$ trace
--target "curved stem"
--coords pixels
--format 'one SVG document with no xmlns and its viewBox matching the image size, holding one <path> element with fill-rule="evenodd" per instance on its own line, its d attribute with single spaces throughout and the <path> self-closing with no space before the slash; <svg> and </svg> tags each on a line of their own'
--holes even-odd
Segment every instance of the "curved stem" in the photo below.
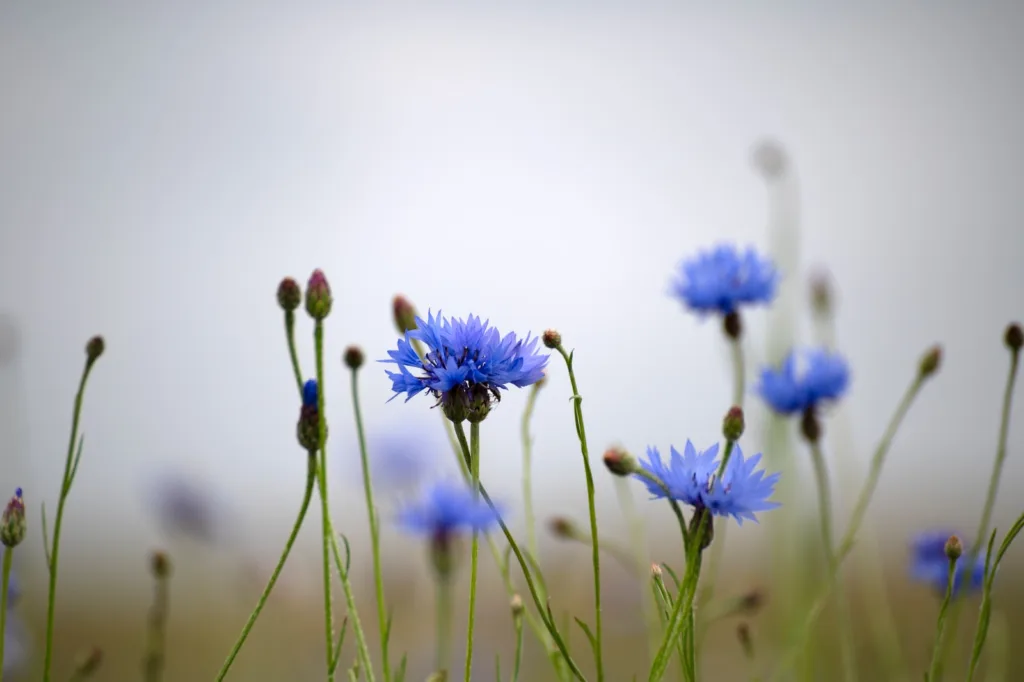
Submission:
<svg viewBox="0 0 1024 682">
<path fill-rule="evenodd" d="M 603 650 L 603 638 L 600 557 L 599 538 L 598 534 L 594 482 L 589 459 L 588 448 L 581 405 L 582 397 L 579 392 L 574 372 L 572 357 L 560 344 L 557 349 L 565 361 L 573 393 L 574 417 L 582 454 L 586 479 L 590 528 L 592 544 L 592 559 L 594 582 L 595 615 L 594 648 L 598 682 L 604 682 Z"/>
<path fill-rule="evenodd" d="M 346 565 L 342 562 L 336 536 L 328 516 L 327 520 L 329 544 L 339 574 L 348 613 L 357 641 L 357 656 L 365 670 L 367 682 L 375 682 L 375 676 L 365 636 L 357 610 Z M 340 649 L 337 656 L 328 667 L 329 675 L 333 675 L 339 661 L 340 661 Z"/>
<path fill-rule="evenodd" d="M 304 380 L 300 367 L 296 348 L 294 332 L 295 324 L 295 316 L 294 311 L 288 310 L 285 313 L 285 324 L 286 336 L 292 369 L 300 397 L 302 397 Z"/>
<path fill-rule="evenodd" d="M 53 527 L 52 546 L 49 552 L 49 571 L 48 598 L 43 678 L 44 682 L 50 682 L 51 676 L 56 590 L 59 560 L 60 538 L 64 509 L 71 486 L 78 459 L 75 455 L 75 446 L 78 434 L 80 415 L 87 381 L 95 360 L 87 360 L 80 381 L 74 404 L 72 424 L 56 516 Z"/>
<path fill-rule="evenodd" d="M 232 650 L 217 675 L 216 682 L 223 680 L 227 674 L 267 601 L 285 564 L 300 530 L 307 512 L 311 500 L 314 483 L 316 479 L 316 463 L 315 456 L 311 453 L 308 458 L 308 471 L 304 495 L 297 518 L 286 542 L 284 549 L 272 574 L 251 615 L 243 628 L 241 633 Z"/>
<path fill-rule="evenodd" d="M 530 553 L 536 558 L 538 554 L 532 491 L 532 439 L 530 433 L 530 423 L 541 383 L 537 382 L 533 385 L 528 396 L 521 423 L 521 435 L 523 455 L 522 483 L 524 511 L 527 537 L 527 547 Z"/>
<path fill-rule="evenodd" d="M 470 588 L 464 682 L 470 682 L 473 652 L 476 598 L 478 575 L 479 535 L 475 530 L 472 537 Z M 474 495 L 479 495 L 479 477 L 480 456 L 479 423 L 474 421 L 470 428 L 470 465 L 471 483 Z"/>
<path fill-rule="evenodd" d="M 0 604 L 0 682 L 2 682 L 4 674 L 4 664 L 6 633 L 6 625 L 9 584 L 12 565 L 13 547 L 4 546 L 4 551 L 2 569 L 2 581 L 0 581 Z"/>
<path fill-rule="evenodd" d="M 947 586 L 937 619 L 936 634 L 929 670 L 925 678 L 926 682 L 938 682 L 941 678 L 942 657 L 941 652 L 944 640 L 944 633 L 947 617 L 947 612 L 954 589 L 956 560 L 951 560 L 949 564 Z"/>
<path fill-rule="evenodd" d="M 166 625 L 168 617 L 169 601 L 169 577 L 165 575 L 158 575 L 156 579 L 154 599 L 149 616 L 149 629 L 147 635 L 147 654 L 143 665 L 144 679 L 148 682 L 159 682 L 162 677 L 166 655 Z"/>
<path fill-rule="evenodd" d="M 369 522 L 377 609 L 384 681 L 390 682 L 391 677 L 388 647 L 389 637 L 382 571 L 380 543 L 379 520 L 373 498 L 373 493 L 367 449 L 358 391 L 358 370 L 351 370 L 351 388 L 354 413 L 360 450 L 362 475 Z"/>
<path fill-rule="evenodd" d="M 334 632 L 331 576 L 330 567 L 330 543 L 332 539 L 331 524 L 329 513 L 328 490 L 326 466 L 326 450 L 327 430 L 325 412 L 325 393 L 323 359 L 323 323 L 319 319 L 315 321 L 314 333 L 317 386 L 319 441 L 320 454 L 318 459 L 317 476 L 318 491 L 320 499 L 322 522 L 322 554 L 325 633 L 325 652 L 328 682 L 334 682 L 333 664 Z"/>
</svg>

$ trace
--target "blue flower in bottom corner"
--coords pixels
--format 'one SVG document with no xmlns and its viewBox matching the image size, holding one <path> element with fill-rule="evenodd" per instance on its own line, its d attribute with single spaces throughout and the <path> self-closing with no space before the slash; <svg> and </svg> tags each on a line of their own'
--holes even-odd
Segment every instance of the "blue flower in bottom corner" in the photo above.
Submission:
<svg viewBox="0 0 1024 682">
<path fill-rule="evenodd" d="M 447 537 L 461 532 L 478 531 L 482 532 L 493 528 L 498 522 L 497 514 L 490 508 L 482 498 L 476 497 L 468 486 L 460 483 L 443 482 L 435 484 L 426 490 L 419 500 L 406 506 L 398 512 L 398 525 L 407 531 L 432 537 Z"/>
<path fill-rule="evenodd" d="M 648 447 L 647 461 L 640 460 L 641 467 L 664 483 L 668 493 L 656 483 L 639 476 L 655 498 L 669 497 L 697 508 L 705 508 L 719 516 L 732 516 L 741 526 L 745 519 L 757 522 L 755 513 L 776 508 L 781 504 L 769 500 L 780 477 L 779 472 L 766 476 L 764 469 L 756 470 L 761 454 L 746 459 L 736 443 L 720 480 L 714 480 L 720 465 L 718 443 L 699 453 L 688 439 L 682 455 L 672 446 L 669 463 L 665 463 L 656 447 Z"/>
<path fill-rule="evenodd" d="M 947 591 L 949 575 L 949 559 L 946 554 L 945 547 L 950 537 L 957 533 L 941 530 L 921 533 L 911 542 L 911 558 L 910 575 L 914 580 L 928 584 L 941 596 Z M 971 553 L 965 543 L 962 556 L 957 560 L 954 572 L 953 594 L 958 594 L 962 588 L 970 592 L 976 591 L 983 586 L 985 568 L 985 557 L 981 555 L 977 556 L 968 573 L 967 562 Z"/>
</svg>

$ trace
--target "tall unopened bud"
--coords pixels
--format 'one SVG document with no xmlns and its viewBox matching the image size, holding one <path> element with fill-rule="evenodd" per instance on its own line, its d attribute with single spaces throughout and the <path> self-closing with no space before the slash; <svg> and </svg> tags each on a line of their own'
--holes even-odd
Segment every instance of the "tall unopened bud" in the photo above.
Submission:
<svg viewBox="0 0 1024 682">
<path fill-rule="evenodd" d="M 545 346 L 550 349 L 556 349 L 562 345 L 562 338 L 559 332 L 553 329 L 549 329 L 543 332 L 542 341 Z"/>
<path fill-rule="evenodd" d="M 393 318 L 397 329 L 400 334 L 404 334 L 408 331 L 413 330 L 417 328 L 416 319 L 416 310 L 410 301 L 401 295 L 396 295 L 393 301 Z"/>
<path fill-rule="evenodd" d="M 305 306 L 309 315 L 316 320 L 323 320 L 328 316 L 331 310 L 333 300 L 330 288 L 325 275 L 321 269 L 315 269 L 308 282 L 305 297 Z"/>
<path fill-rule="evenodd" d="M 940 346 L 936 345 L 927 351 L 920 361 L 919 366 L 919 377 L 924 378 L 929 377 L 937 372 L 941 366 L 942 354 L 942 350 Z"/>
<path fill-rule="evenodd" d="M 302 295 L 301 290 L 297 282 L 292 277 L 287 277 L 281 280 L 277 290 L 277 300 L 279 305 L 284 311 L 288 312 L 295 311 L 302 301 Z"/>
<path fill-rule="evenodd" d="M 86 348 L 87 362 L 91 365 L 104 353 L 105 347 L 105 342 L 102 336 L 97 335 L 91 338 L 87 343 Z"/>
<path fill-rule="evenodd" d="M 357 346 L 352 345 L 345 350 L 343 357 L 344 364 L 350 369 L 355 370 L 359 369 L 363 364 L 365 359 L 363 351 Z"/>
<path fill-rule="evenodd" d="M 1024 331 L 1018 323 L 1012 323 L 1007 328 L 1004 335 L 1004 342 L 1011 351 L 1018 352 L 1024 344 Z"/>
<path fill-rule="evenodd" d="M 14 495 L 7 504 L 0 518 L 0 542 L 7 547 L 13 548 L 22 542 L 25 536 L 27 528 L 24 503 L 21 488 L 17 488 Z"/>
<path fill-rule="evenodd" d="M 947 541 L 944 548 L 945 553 L 948 559 L 952 562 L 956 561 L 963 555 L 963 546 L 959 537 L 953 534 Z"/>
<path fill-rule="evenodd" d="M 639 464 L 635 457 L 623 448 L 613 447 L 607 450 L 603 456 L 603 460 L 606 467 L 612 474 L 622 477 L 629 476 L 635 473 L 639 470 Z"/>
<path fill-rule="evenodd" d="M 297 440 L 304 449 L 311 453 L 318 451 L 321 445 L 320 438 L 320 418 L 318 404 L 318 386 L 315 379 L 309 379 L 303 387 L 303 401 L 297 426 Z"/>
<path fill-rule="evenodd" d="M 733 406 L 728 411 L 723 420 L 723 435 L 727 441 L 738 441 L 744 432 L 745 428 L 745 422 L 744 413 L 741 407 L 737 406 Z"/>
</svg>

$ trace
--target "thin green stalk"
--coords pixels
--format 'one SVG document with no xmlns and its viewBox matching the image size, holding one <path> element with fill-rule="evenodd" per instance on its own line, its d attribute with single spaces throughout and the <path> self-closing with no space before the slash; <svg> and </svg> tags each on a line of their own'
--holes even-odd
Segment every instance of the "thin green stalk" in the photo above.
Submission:
<svg viewBox="0 0 1024 682">
<path fill-rule="evenodd" d="M 976 560 L 989 530 L 1003 467 L 1007 452 L 1007 443 L 1013 396 L 1019 364 L 1020 350 L 1011 349 L 1011 360 L 1003 397 L 996 454 L 979 525 L 966 556 L 966 566 L 972 566 Z M 964 600 L 954 600 L 945 636 L 954 635 L 957 631 Z M 945 647 L 945 642 L 941 642 L 941 650 L 939 654 L 938 675 L 942 677 L 945 654 L 949 647 Z"/>
<path fill-rule="evenodd" d="M 941 648 L 943 642 L 948 610 L 954 590 L 955 571 L 957 559 L 950 559 L 949 564 L 947 582 L 947 588 L 938 613 L 936 634 L 929 671 L 926 677 L 926 682 L 938 682 L 941 674 Z"/>
<path fill-rule="evenodd" d="M 440 671 L 447 671 L 449 666 L 450 647 L 452 624 L 452 615 L 453 597 L 450 578 L 439 576 L 436 581 L 436 641 L 435 670 Z"/>
<path fill-rule="evenodd" d="M 221 682 L 226 676 L 266 603 L 279 577 L 301 528 L 311 500 L 314 483 L 316 479 L 316 458 L 314 453 L 309 453 L 307 479 L 303 499 L 294 525 L 285 544 L 284 549 L 272 574 L 251 615 L 243 628 L 239 637 L 217 675 L 216 682 Z"/>
<path fill-rule="evenodd" d="M 647 587 L 647 578 L 649 574 L 649 562 L 646 536 L 644 526 L 636 508 L 628 481 L 621 477 L 614 477 L 618 502 L 629 529 L 634 567 L 639 578 L 641 607 L 648 638 L 648 654 L 652 662 L 658 646 L 660 624 L 657 612 L 657 604 L 653 594 Z"/>
<path fill-rule="evenodd" d="M 559 344 L 556 350 L 561 354 L 566 364 L 573 393 L 574 417 L 581 448 L 587 485 L 588 507 L 592 545 L 592 558 L 594 582 L 595 615 L 594 650 L 598 682 L 604 682 L 603 650 L 603 635 L 601 593 L 600 551 L 598 534 L 594 483 L 590 463 L 584 422 L 581 405 L 582 397 L 579 392 L 573 366 L 573 357 Z"/>
<path fill-rule="evenodd" d="M 53 639 L 55 612 L 56 589 L 59 563 L 60 540 L 64 510 L 71 486 L 78 459 L 75 455 L 75 445 L 78 438 L 79 423 L 86 385 L 93 365 L 98 357 L 90 355 L 87 359 L 80 381 L 74 404 L 72 424 L 56 516 L 53 527 L 52 545 L 50 549 L 48 595 L 43 681 L 50 682 L 53 650 Z"/>
<path fill-rule="evenodd" d="M 474 530 L 472 538 L 471 553 L 471 566 L 467 641 L 464 674 L 464 682 L 471 682 L 471 674 L 474 638 L 475 612 L 478 575 L 479 534 Z M 473 420 L 470 427 L 470 462 L 471 484 L 474 496 L 478 496 L 480 488 L 479 481 L 480 454 L 479 423 Z"/>
<path fill-rule="evenodd" d="M 737 406 L 742 408 L 744 403 L 745 389 L 745 363 L 741 339 L 729 339 L 734 381 L 733 388 L 733 405 Z"/>
<path fill-rule="evenodd" d="M 147 653 L 143 663 L 144 679 L 148 682 L 159 682 L 162 677 L 166 654 L 166 628 L 169 606 L 169 576 L 165 573 L 156 577 L 154 599 L 149 615 L 147 638 Z"/>
<path fill-rule="evenodd" d="M 323 341 L 323 324 L 321 319 L 316 319 L 314 330 L 317 388 L 319 441 L 320 451 L 317 470 L 317 480 L 322 519 L 322 539 L 325 636 L 325 653 L 328 682 L 333 682 L 334 676 L 332 665 L 334 643 L 333 606 L 330 564 L 330 543 L 332 539 L 331 524 L 329 513 L 327 474 L 326 468 L 326 448 L 327 432 L 325 410 L 324 356 Z"/>
<path fill-rule="evenodd" d="M 347 568 L 342 561 L 336 537 L 328 516 L 327 520 L 329 543 L 339 575 L 348 613 L 357 641 L 357 664 L 361 663 L 365 670 L 367 682 L 375 682 L 375 676 L 365 636 L 357 610 Z M 333 675 L 340 660 L 340 649 L 337 655 L 329 664 L 329 674 Z"/>
<path fill-rule="evenodd" d="M 0 682 L 2 682 L 4 674 L 4 657 L 6 625 L 8 596 L 9 588 L 10 575 L 12 567 L 13 548 L 5 545 L 2 566 L 2 580 L 0 580 L 0 615 Z"/>
<path fill-rule="evenodd" d="M 844 678 L 847 682 L 851 682 L 856 679 L 856 668 L 853 656 L 851 628 L 849 615 L 834 547 L 833 533 L 831 488 L 825 459 L 819 442 L 813 440 L 810 444 L 812 460 L 819 500 L 819 516 L 823 546 L 827 563 L 829 578 L 833 583 L 839 615 L 840 660 Z"/>
<path fill-rule="evenodd" d="M 516 635 L 516 641 L 512 676 L 510 682 L 517 682 L 519 677 L 522 657 L 523 637 L 523 622 L 522 613 L 517 614 L 513 612 L 513 622 Z"/>
<path fill-rule="evenodd" d="M 286 310 L 284 315 L 287 344 L 294 376 L 300 396 L 302 395 L 304 382 L 303 375 L 301 371 L 296 348 L 294 331 L 295 327 L 295 314 L 293 310 Z"/>
<path fill-rule="evenodd" d="M 521 423 L 521 435 L 523 455 L 522 483 L 524 512 L 527 536 L 527 546 L 529 551 L 535 558 L 539 557 L 537 544 L 532 489 L 532 438 L 530 434 L 530 424 L 538 394 L 542 383 L 538 382 L 532 386 L 528 396 Z"/>
<path fill-rule="evenodd" d="M 358 390 L 358 369 L 351 369 L 351 387 L 353 406 L 360 451 L 363 481 L 370 531 L 378 619 L 381 647 L 383 680 L 390 682 L 391 678 L 388 645 L 389 636 L 383 582 L 380 543 L 379 520 L 373 497 L 372 484 Z"/>
</svg>

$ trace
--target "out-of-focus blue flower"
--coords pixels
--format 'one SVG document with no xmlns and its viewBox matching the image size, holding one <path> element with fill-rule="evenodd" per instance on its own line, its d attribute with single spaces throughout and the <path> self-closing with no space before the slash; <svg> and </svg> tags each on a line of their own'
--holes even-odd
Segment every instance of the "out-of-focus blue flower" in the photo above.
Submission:
<svg viewBox="0 0 1024 682">
<path fill-rule="evenodd" d="M 782 414 L 798 414 L 814 408 L 824 402 L 837 400 L 847 391 L 850 378 L 849 368 L 844 358 L 836 353 L 821 349 L 792 350 L 786 357 L 780 367 L 762 369 L 756 390 L 773 410 Z"/>
<path fill-rule="evenodd" d="M 303 386 L 303 406 L 308 407 L 318 407 L 318 385 L 316 379 L 308 379 Z"/>
<path fill-rule="evenodd" d="M 672 446 L 669 463 L 665 463 L 657 449 L 649 446 L 646 461 L 640 460 L 641 467 L 661 480 L 668 490 L 669 495 L 657 484 L 639 476 L 655 499 L 669 497 L 697 508 L 706 508 L 716 515 L 734 517 L 741 526 L 744 520 L 758 521 L 754 513 L 773 509 L 781 505 L 769 500 L 780 477 L 778 473 L 766 476 L 764 470 L 754 470 L 761 458 L 760 453 L 748 459 L 743 456 L 739 445 L 735 444 L 722 478 L 712 484 L 720 464 L 718 443 L 699 453 L 688 439 L 682 455 Z"/>
<path fill-rule="evenodd" d="M 911 543 L 910 575 L 915 580 L 930 585 L 937 593 L 944 595 L 947 589 L 949 574 L 949 559 L 946 554 L 945 547 L 949 537 L 958 533 L 942 530 L 935 530 L 922 533 L 915 537 Z M 965 589 L 969 592 L 977 591 L 982 587 L 984 579 L 985 557 L 979 553 L 969 570 L 967 564 L 971 550 L 964 544 L 963 553 L 956 563 L 954 571 L 954 595 Z"/>
<path fill-rule="evenodd" d="M 542 378 L 548 355 L 537 353 L 537 337 L 518 340 L 514 332 L 501 337 L 499 332 L 477 316 L 470 315 L 465 321 L 458 318 L 449 319 L 428 313 L 428 319 L 416 318 L 417 328 L 409 331 L 399 340 L 397 350 L 388 351 L 389 359 L 380 361 L 397 365 L 398 371 L 387 371 L 396 395 L 404 393 L 407 401 L 422 391 L 430 391 L 452 421 L 479 421 L 485 417 L 493 400 L 500 400 L 499 390 L 505 390 L 510 385 L 521 387 L 529 386 Z M 412 344 L 415 339 L 426 345 L 426 355 L 421 360 Z"/>
<path fill-rule="evenodd" d="M 20 594 L 15 575 L 12 571 L 9 579 L 6 626 L 4 633 L 4 653 L 3 672 L 5 676 L 12 675 L 24 668 L 27 661 L 29 644 L 28 635 L 21 620 L 13 610 Z"/>
<path fill-rule="evenodd" d="M 463 532 L 475 531 L 484 532 L 497 525 L 498 517 L 481 498 L 474 498 L 472 490 L 462 483 L 439 482 L 428 488 L 424 493 L 421 499 L 402 508 L 398 515 L 398 523 L 400 527 L 409 532 L 428 536 L 432 538 L 447 537 Z"/>
<path fill-rule="evenodd" d="M 679 267 L 676 278 L 672 281 L 672 293 L 690 309 L 701 314 L 718 313 L 725 315 L 735 312 L 743 305 L 767 304 L 773 300 L 776 294 L 779 276 L 771 260 L 760 257 L 752 247 L 742 252 L 732 245 L 722 244 L 709 251 L 699 252 L 694 258 L 684 261 Z"/>
<path fill-rule="evenodd" d="M 185 536 L 208 545 L 223 545 L 231 543 L 233 535 L 230 520 L 231 513 L 222 493 L 198 476 L 189 474 L 175 467 L 168 467 L 151 475 L 144 489 L 145 503 L 164 532 L 171 536 Z"/>
<path fill-rule="evenodd" d="M 404 425 L 373 433 L 368 440 L 368 455 L 374 487 L 391 492 L 413 491 L 419 488 L 428 477 L 436 478 L 438 470 L 442 467 L 440 455 L 448 445 L 435 435 L 440 431 L 432 421 L 434 428 L 414 428 Z"/>
</svg>

